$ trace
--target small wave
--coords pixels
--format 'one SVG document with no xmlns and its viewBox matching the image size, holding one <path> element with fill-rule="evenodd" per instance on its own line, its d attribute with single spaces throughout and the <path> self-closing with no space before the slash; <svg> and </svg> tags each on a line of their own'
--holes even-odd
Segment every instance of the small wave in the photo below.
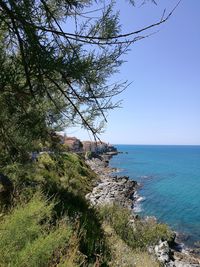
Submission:
<svg viewBox="0 0 200 267">
<path fill-rule="evenodd" d="M 135 213 L 140 213 L 142 210 L 141 204 L 138 203 L 134 205 L 133 210 Z"/>
<path fill-rule="evenodd" d="M 146 198 L 142 196 L 140 196 L 136 191 L 133 196 L 135 201 L 138 202 L 143 202 Z"/>
<path fill-rule="evenodd" d="M 136 213 L 140 213 L 142 211 L 142 207 L 141 202 L 143 202 L 146 198 L 142 196 L 138 195 L 137 191 L 136 193 L 135 191 L 133 198 L 134 196 L 134 202 L 135 200 L 133 207 L 133 211 Z"/>
<path fill-rule="evenodd" d="M 134 192 L 133 196 L 135 200 L 136 199 L 139 197 L 139 196 L 137 192 L 138 191 Z"/>
<path fill-rule="evenodd" d="M 139 196 L 137 200 L 137 202 L 144 202 L 142 201 L 146 200 L 146 198 L 141 196 Z"/>
<path fill-rule="evenodd" d="M 123 169 L 117 168 L 111 168 L 112 173 L 119 173 L 123 171 Z"/>
<path fill-rule="evenodd" d="M 156 176 L 150 175 L 144 175 L 139 177 L 141 178 L 139 179 L 144 180 L 151 180 Z"/>
</svg>

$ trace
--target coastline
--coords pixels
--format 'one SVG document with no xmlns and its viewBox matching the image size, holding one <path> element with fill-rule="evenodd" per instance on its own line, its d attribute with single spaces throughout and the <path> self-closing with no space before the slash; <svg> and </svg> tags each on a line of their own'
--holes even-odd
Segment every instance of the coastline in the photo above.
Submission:
<svg viewBox="0 0 200 267">
<path fill-rule="evenodd" d="M 119 177 L 115 175 L 113 177 L 112 174 L 117 170 L 109 167 L 108 161 L 108 155 L 102 155 L 102 157 L 95 158 L 85 161 L 90 167 L 98 176 L 98 180 L 94 187 L 92 192 L 86 195 L 86 199 L 90 200 L 91 205 L 96 206 L 106 204 L 110 204 L 117 203 L 121 206 L 129 209 L 133 208 L 134 199 L 134 195 L 137 189 L 137 181 L 130 180 L 128 176 L 123 176 Z"/>
<path fill-rule="evenodd" d="M 100 156 L 91 159 L 86 161 L 86 162 L 90 167 L 98 176 L 98 182 L 94 186 L 92 192 L 87 194 L 86 197 L 89 201 L 92 206 L 95 206 L 107 204 L 112 204 L 116 203 L 122 206 L 132 210 L 132 220 L 139 217 L 137 213 L 137 203 L 143 200 L 140 197 L 137 192 L 139 186 L 137 182 L 132 180 L 127 176 L 122 176 L 112 175 L 115 173 L 116 175 L 116 169 L 109 166 L 109 160 L 114 155 L 109 155 L 105 153 Z M 165 267 L 200 267 L 200 257 L 191 252 L 190 248 L 183 251 L 181 243 L 176 242 L 175 237 L 173 243 L 168 245 L 167 241 L 161 242 L 153 248 L 149 248 L 149 252 L 155 256 Z M 149 219 L 148 216 L 140 219 L 143 220 Z"/>
</svg>

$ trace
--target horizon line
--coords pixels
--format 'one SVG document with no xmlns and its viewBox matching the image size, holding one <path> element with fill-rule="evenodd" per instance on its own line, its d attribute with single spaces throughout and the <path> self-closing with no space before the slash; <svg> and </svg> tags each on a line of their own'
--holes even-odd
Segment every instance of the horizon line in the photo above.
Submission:
<svg viewBox="0 0 200 267">
<path fill-rule="evenodd" d="M 127 143 L 111 143 L 114 145 L 133 145 L 138 146 L 136 145 L 140 146 L 142 145 L 149 146 L 200 146 L 200 144 L 141 144 Z"/>
</svg>

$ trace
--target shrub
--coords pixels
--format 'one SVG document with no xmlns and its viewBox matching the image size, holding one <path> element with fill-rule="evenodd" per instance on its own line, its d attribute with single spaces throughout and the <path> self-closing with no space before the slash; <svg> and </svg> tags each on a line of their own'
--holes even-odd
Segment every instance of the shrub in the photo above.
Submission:
<svg viewBox="0 0 200 267">
<path fill-rule="evenodd" d="M 50 221 L 55 203 L 52 201 L 47 201 L 41 193 L 36 193 L 28 203 L 21 203 L 10 212 L 10 214 L 5 215 L 3 219 L 0 223 L 0 266 L 9 266 L 13 267 L 15 266 L 26 267 L 47 266 L 56 252 L 58 250 L 62 249 L 68 245 L 68 242 L 72 232 L 72 227 L 67 223 L 58 224 L 58 222 L 54 225 L 50 224 Z"/>
<path fill-rule="evenodd" d="M 91 190 L 96 176 L 95 176 L 94 172 L 90 170 L 81 157 L 75 154 L 71 153 L 53 154 L 44 153 L 39 155 L 36 161 L 27 163 L 25 165 L 18 163 L 7 166 L 3 169 L 2 168 L 2 173 L 6 174 L 14 183 L 15 187 L 18 192 L 22 193 L 22 189 L 24 195 L 28 197 L 32 193 L 32 194 L 39 188 L 46 192 L 51 194 L 58 193 L 60 189 L 64 189 L 75 194 L 83 196 Z"/>
<path fill-rule="evenodd" d="M 59 252 L 63 252 L 62 251 L 63 248 L 68 246 L 68 243 L 71 233 L 70 229 L 65 224 L 58 226 L 54 231 L 50 231 L 48 234 L 44 234 L 40 236 L 32 242 L 27 244 L 25 248 L 19 253 L 15 266 L 18 267 L 16 266 L 39 267 L 37 266 L 43 267 L 48 266 L 50 262 L 55 260 L 54 257 L 57 258 L 57 253 L 59 256 Z M 58 261 L 60 261 L 59 259 L 58 257 Z"/>
<path fill-rule="evenodd" d="M 131 223 L 131 211 L 125 208 L 120 207 L 116 204 L 111 206 L 105 206 L 100 209 L 100 213 L 103 220 L 104 220 L 112 226 L 116 232 L 127 244 L 133 248 L 145 248 L 148 246 L 157 244 L 159 240 L 166 240 L 170 241 L 173 236 L 172 232 L 167 225 L 155 222 L 154 220 L 144 220 L 138 219 Z"/>
<path fill-rule="evenodd" d="M 84 162 L 81 157 L 75 154 L 68 153 L 58 154 L 52 154 L 44 153 L 39 156 L 37 160 L 26 165 L 16 164 L 11 165 L 4 168 L 4 173 L 12 179 L 15 188 L 14 197 L 14 202 L 17 203 L 20 201 L 28 204 L 33 202 L 31 198 L 35 193 L 37 194 L 38 190 L 44 192 L 49 198 L 56 197 L 57 201 L 53 206 L 49 218 L 41 219 L 43 221 L 51 220 L 50 225 L 56 224 L 55 219 L 62 218 L 63 214 L 67 214 L 71 221 L 75 221 L 79 223 L 76 227 L 76 231 L 79 237 L 79 251 L 87 257 L 87 261 L 94 263 L 96 259 L 96 254 L 107 255 L 108 250 L 105 243 L 104 235 L 98 214 L 94 209 L 89 207 L 89 203 L 85 200 L 85 195 L 92 187 L 96 176 L 88 167 Z M 41 233 L 38 232 L 38 237 L 43 238 L 43 227 Z M 27 212 L 22 210 L 20 205 L 20 213 Z M 26 223 L 23 228 L 27 228 Z M 46 239 L 42 239 L 44 243 Z"/>
<path fill-rule="evenodd" d="M 154 220 L 146 220 L 148 221 L 137 220 L 135 223 L 136 234 L 136 238 L 138 246 L 139 247 L 141 247 L 158 244 L 159 240 L 163 240 L 162 241 L 166 240 L 169 242 L 170 242 L 174 235 L 173 233 L 166 224 L 159 223 Z"/>
</svg>

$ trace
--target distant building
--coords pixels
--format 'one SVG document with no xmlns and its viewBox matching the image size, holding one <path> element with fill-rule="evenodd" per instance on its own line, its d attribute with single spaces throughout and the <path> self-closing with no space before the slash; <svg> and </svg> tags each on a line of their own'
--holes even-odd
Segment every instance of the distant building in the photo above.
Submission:
<svg viewBox="0 0 200 267">
<path fill-rule="evenodd" d="M 109 145 L 103 142 L 96 142 L 88 141 L 84 141 L 82 142 L 83 146 L 83 151 L 86 152 L 102 153 L 107 151 L 108 146 Z"/>
<path fill-rule="evenodd" d="M 82 152 L 87 153 L 85 152 L 90 152 L 98 154 L 100 154 L 108 152 L 113 152 L 117 151 L 116 148 L 109 144 L 104 142 L 85 141 L 83 141 L 81 142 L 78 138 L 74 137 L 69 137 L 65 135 L 58 134 L 59 139 L 60 137 L 60 142 L 65 145 L 68 149 L 70 151 L 78 153 Z"/>
<path fill-rule="evenodd" d="M 108 148 L 108 144 L 104 142 L 97 142 L 97 149 L 99 153 L 102 153 L 107 152 Z"/>
<path fill-rule="evenodd" d="M 75 137 L 68 137 L 64 136 L 63 139 L 63 144 L 67 146 L 68 147 L 70 151 L 77 152 L 82 152 L 83 150 L 83 145 L 81 141 Z"/>
<path fill-rule="evenodd" d="M 83 151 L 86 152 L 92 152 L 96 153 L 97 148 L 96 147 L 96 143 L 94 142 L 88 141 L 84 141 L 82 142 L 83 146 Z"/>
</svg>

